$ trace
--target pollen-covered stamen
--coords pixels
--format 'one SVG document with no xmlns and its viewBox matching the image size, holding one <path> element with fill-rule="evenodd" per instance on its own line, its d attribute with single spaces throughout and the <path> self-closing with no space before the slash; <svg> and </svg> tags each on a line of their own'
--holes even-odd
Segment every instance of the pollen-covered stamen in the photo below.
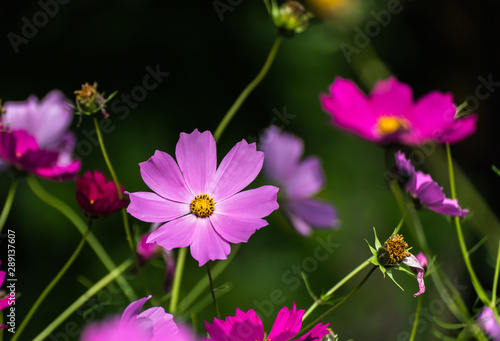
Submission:
<svg viewBox="0 0 500 341">
<path fill-rule="evenodd" d="M 405 258 L 411 255 L 409 251 L 407 251 L 408 245 L 404 240 L 403 236 L 396 234 L 388 239 L 384 244 L 384 248 L 389 255 L 391 263 L 399 263 Z"/>
<path fill-rule="evenodd" d="M 82 85 L 82 89 L 73 92 L 78 96 L 76 96 L 76 100 L 81 103 L 87 103 L 94 99 L 96 97 L 97 89 L 97 83 L 92 84 L 94 85 L 88 85 L 90 84 L 86 83 Z"/>
<path fill-rule="evenodd" d="M 191 213 L 195 214 L 197 217 L 201 217 L 201 218 L 210 216 L 213 213 L 214 209 L 214 203 L 213 198 L 212 198 L 206 194 L 201 194 L 196 196 L 195 196 L 190 205 Z"/>
<path fill-rule="evenodd" d="M 407 129 L 409 124 L 407 120 L 406 119 L 393 116 L 381 116 L 377 121 L 377 126 L 378 132 L 382 135 L 388 135 L 394 133 L 399 130 L 403 129 Z"/>
</svg>

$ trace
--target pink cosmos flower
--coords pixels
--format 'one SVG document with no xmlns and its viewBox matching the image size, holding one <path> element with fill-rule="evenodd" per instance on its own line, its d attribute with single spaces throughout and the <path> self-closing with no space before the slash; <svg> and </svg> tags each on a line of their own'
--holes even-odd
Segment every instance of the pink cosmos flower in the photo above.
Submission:
<svg viewBox="0 0 500 341">
<path fill-rule="evenodd" d="M 477 322 L 480 328 L 494 341 L 500 341 L 500 327 L 497 321 L 491 308 L 486 306 L 477 317 Z"/>
<path fill-rule="evenodd" d="M 72 159 L 72 153 L 76 142 L 74 136 L 68 129 L 73 117 L 65 98 L 61 92 L 54 90 L 40 101 L 36 96 L 31 96 L 26 102 L 7 102 L 4 107 L 7 112 L 1 117 L 0 142 L 0 168 L 4 168 L 9 165 L 23 172 L 30 173 L 53 180 L 64 180 L 73 178 L 80 168 L 80 161 Z"/>
<path fill-rule="evenodd" d="M 451 94 L 433 91 L 414 102 L 412 90 L 409 85 L 400 82 L 394 77 L 378 81 L 368 97 L 362 93 L 353 81 L 337 77 L 331 86 L 329 95 L 320 95 L 323 109 L 332 115 L 333 124 L 342 129 L 374 142 L 385 144 L 390 143 L 400 143 L 410 145 L 418 145 L 431 140 L 441 143 L 447 142 L 452 143 L 458 142 L 475 132 L 477 118 L 474 114 L 459 118 L 455 118 L 456 108 Z"/>
<path fill-rule="evenodd" d="M 260 144 L 260 148 L 266 156 L 263 168 L 267 178 L 281 189 L 280 193 L 283 197 L 284 203 L 283 208 L 286 216 L 297 231 L 303 235 L 311 235 L 312 227 L 321 228 L 338 228 L 338 222 L 336 210 L 331 204 L 312 197 L 324 187 L 325 179 L 320 159 L 316 157 L 309 157 L 300 161 L 304 148 L 302 140 L 294 135 L 283 132 L 277 127 L 272 126 L 266 130 L 263 140 Z"/>
<path fill-rule="evenodd" d="M 300 330 L 302 323 L 302 316 L 306 310 L 297 310 L 294 303 L 290 311 L 286 306 L 280 310 L 269 335 L 265 336 L 263 325 L 261 320 L 252 308 L 246 313 L 237 308 L 235 316 L 229 316 L 224 320 L 215 318 L 212 324 L 205 322 L 205 328 L 211 338 L 204 338 L 203 341 L 280 341 L 284 341 L 291 340 Z M 303 336 L 294 340 L 299 341 L 320 341 L 328 332 L 328 324 L 323 324 L 319 323 Z"/>
<path fill-rule="evenodd" d="M 178 332 L 178 329 L 171 314 L 166 313 L 162 307 L 153 307 L 139 313 L 145 302 L 151 298 L 151 295 L 133 302 L 126 308 L 121 317 L 112 317 L 99 323 L 93 323 L 86 327 L 82 333 L 80 340 L 83 341 L 150 341 L 173 340 Z"/>
<path fill-rule="evenodd" d="M 92 171 L 87 171 L 83 176 L 76 179 L 76 198 L 81 209 L 87 214 L 92 217 L 100 217 L 107 216 L 123 208 L 128 205 L 129 201 L 128 197 L 122 197 L 120 200 L 115 184 L 112 180 L 106 181 L 104 174 L 97 170 Z M 123 194 L 123 187 L 121 190 Z"/>
<path fill-rule="evenodd" d="M 457 216 L 463 218 L 469 213 L 469 209 L 462 209 L 458 204 L 457 200 L 446 198 L 442 188 L 436 182 L 432 180 L 431 176 L 420 171 L 416 172 L 413 166 L 402 151 L 398 151 L 395 155 L 397 169 L 400 175 L 406 180 L 405 185 L 407 191 L 424 206 L 431 210 L 441 214 L 452 216 Z"/>
<path fill-rule="evenodd" d="M 264 153 L 257 151 L 255 143 L 249 144 L 244 140 L 236 144 L 224 158 L 218 168 L 215 141 L 211 133 L 207 131 L 201 133 L 196 129 L 192 134 L 181 133 L 175 152 L 177 164 L 169 154 L 158 151 L 146 162 L 140 163 L 141 175 L 144 181 L 154 192 L 142 192 L 130 193 L 131 203 L 126 210 L 133 216 L 145 222 L 166 222 L 149 236 L 147 243 L 154 242 L 168 250 L 190 246 L 191 255 L 198 261 L 201 266 L 210 260 L 225 259 L 230 252 L 230 243 L 245 243 L 254 232 L 267 224 L 263 218 L 279 207 L 276 200 L 278 189 L 273 186 L 263 186 L 258 188 L 240 192 L 253 181 L 262 168 Z"/>
</svg>

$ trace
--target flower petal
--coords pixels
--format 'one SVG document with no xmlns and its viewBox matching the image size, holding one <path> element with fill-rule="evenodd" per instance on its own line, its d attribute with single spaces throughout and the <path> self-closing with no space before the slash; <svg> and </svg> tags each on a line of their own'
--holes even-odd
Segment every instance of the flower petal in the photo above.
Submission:
<svg viewBox="0 0 500 341">
<path fill-rule="evenodd" d="M 153 296 L 150 295 L 148 296 L 140 299 L 129 304 L 125 310 L 124 311 L 121 317 L 120 324 L 121 326 L 131 324 L 137 319 L 137 316 L 145 303 L 147 301 Z"/>
<path fill-rule="evenodd" d="M 133 193 L 128 193 L 130 198 L 130 203 L 126 211 L 137 219 L 147 222 L 165 222 L 182 216 L 190 212 L 190 208 L 189 204 L 181 203 L 168 200 L 154 193 L 148 192 L 137 192 Z"/>
<path fill-rule="evenodd" d="M 248 144 L 244 139 L 235 145 L 223 159 L 216 172 L 214 187 L 212 191 L 214 198 L 219 202 L 240 191 L 250 184 L 257 176 L 262 168 L 264 160 L 264 153 L 256 150 L 256 143 Z"/>
<path fill-rule="evenodd" d="M 224 239 L 232 243 L 242 243 L 247 242 L 251 235 L 261 228 L 268 225 L 267 221 L 256 217 L 246 217 L 227 215 L 214 212 L 210 217 L 210 220 L 216 232 Z"/>
<path fill-rule="evenodd" d="M 297 310 L 295 303 L 290 311 L 286 306 L 279 311 L 275 321 L 269 334 L 267 338 L 273 341 L 288 341 L 299 332 L 302 324 L 302 317 L 305 311 L 306 310 Z"/>
<path fill-rule="evenodd" d="M 139 164 L 142 178 L 148 187 L 161 196 L 167 199 L 180 202 L 189 203 L 194 198 L 194 194 L 189 191 L 183 176 L 176 162 L 169 154 L 157 150 L 153 156 L 146 161 Z"/>
<path fill-rule="evenodd" d="M 413 102 L 413 95 L 411 87 L 404 83 L 399 82 L 395 77 L 390 77 L 385 80 L 378 80 L 371 91 L 370 104 L 377 116 L 381 116 L 386 115 L 403 117 L 407 116 L 409 111 L 411 111 Z"/>
<path fill-rule="evenodd" d="M 291 200 L 286 204 L 287 209 L 291 214 L 304 220 L 308 224 L 314 227 L 321 228 L 336 228 L 340 225 L 337 217 L 337 213 L 333 205 L 313 198 L 308 198 L 306 199 L 301 199 Z"/>
<path fill-rule="evenodd" d="M 294 340 L 297 341 L 318 341 L 322 340 L 324 336 L 328 334 L 329 332 L 327 329 L 329 325 L 328 323 L 324 324 L 319 323 L 313 327 L 310 331 L 298 339 Z"/>
<path fill-rule="evenodd" d="M 156 341 L 167 340 L 171 338 L 174 334 L 177 334 L 178 330 L 177 326 L 174 321 L 172 315 L 165 312 L 164 308 L 160 307 L 152 307 L 139 314 L 137 318 L 146 318 L 152 321 L 153 332 L 154 336 L 148 341 Z"/>
<path fill-rule="evenodd" d="M 314 195 L 324 187 L 325 179 L 320 159 L 316 157 L 309 157 L 298 164 L 288 178 L 283 180 L 283 188 L 288 198 L 305 198 Z"/>
<path fill-rule="evenodd" d="M 196 231 L 198 220 L 204 220 L 191 214 L 182 217 L 168 222 L 164 224 L 150 234 L 147 240 L 147 243 L 151 243 L 155 242 L 159 245 L 168 250 L 171 250 L 175 248 L 190 246 L 196 235 Z"/>
<path fill-rule="evenodd" d="M 443 135 L 440 140 L 443 142 L 454 143 L 458 142 L 462 140 L 475 132 L 478 118 L 476 114 L 470 114 L 470 115 L 460 118 L 455 119 L 455 122 L 451 125 L 448 128 Z"/>
<path fill-rule="evenodd" d="M 229 243 L 225 240 L 216 232 L 209 219 L 205 218 L 198 218 L 196 221 L 195 234 L 193 242 L 191 243 L 190 250 L 192 257 L 198 261 L 200 267 L 210 260 L 222 259 L 220 260 L 226 259 L 231 249 Z"/>
<path fill-rule="evenodd" d="M 227 340 L 236 341 L 262 341 L 264 338 L 264 330 L 262 322 L 254 310 L 251 309 L 246 313 L 237 308 L 236 309 L 236 316 L 228 316 L 224 321 L 215 317 L 212 324 L 205 322 L 205 327 L 211 339 L 205 339 L 203 340 L 222 341 L 229 341 Z"/>
<path fill-rule="evenodd" d="M 209 190 L 213 188 L 213 182 L 215 178 L 217 162 L 216 147 L 215 141 L 211 133 L 208 131 L 201 133 L 196 129 L 191 134 L 181 133 L 180 138 L 176 146 L 176 158 L 180 169 L 189 188 L 194 195 L 202 194 L 206 194 Z"/>
<path fill-rule="evenodd" d="M 458 204 L 457 200 L 450 199 L 446 197 L 442 202 L 436 203 L 432 205 L 426 206 L 431 210 L 441 214 L 452 216 L 456 216 L 462 218 L 464 218 L 468 215 L 469 211 L 468 209 L 462 209 Z"/>
<path fill-rule="evenodd" d="M 218 212 L 229 216 L 254 217 L 261 218 L 266 216 L 280 207 L 277 202 L 277 193 L 279 189 L 277 187 L 266 185 L 268 186 L 263 186 L 238 193 L 223 201 L 216 203 L 214 212 Z"/>
<path fill-rule="evenodd" d="M 417 271 L 417 279 L 419 287 L 419 291 L 413 295 L 415 297 L 425 292 L 425 286 L 423 278 L 425 272 L 423 268 L 418 260 L 414 255 L 410 255 L 410 256 L 403 258 L 402 263 L 403 263 Z"/>
</svg>

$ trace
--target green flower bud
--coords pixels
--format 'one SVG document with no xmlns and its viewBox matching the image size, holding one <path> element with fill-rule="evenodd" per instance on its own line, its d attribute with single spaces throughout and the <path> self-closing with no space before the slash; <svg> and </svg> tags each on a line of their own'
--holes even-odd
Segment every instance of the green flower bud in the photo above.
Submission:
<svg viewBox="0 0 500 341">
<path fill-rule="evenodd" d="M 293 37 L 294 34 L 303 32 L 308 27 L 309 19 L 313 17 L 313 14 L 305 9 L 302 4 L 297 1 L 287 1 L 278 7 L 276 1 L 272 0 L 270 6 L 268 3 L 268 10 L 272 18 L 275 25 L 283 36 L 289 37 Z"/>
</svg>

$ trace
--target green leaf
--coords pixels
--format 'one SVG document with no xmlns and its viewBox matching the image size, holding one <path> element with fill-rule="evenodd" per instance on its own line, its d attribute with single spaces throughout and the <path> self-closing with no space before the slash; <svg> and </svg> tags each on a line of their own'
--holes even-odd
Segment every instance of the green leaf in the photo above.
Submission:
<svg viewBox="0 0 500 341">
<path fill-rule="evenodd" d="M 396 282 L 396 281 L 393 276 L 392 271 L 391 269 L 387 269 L 387 274 L 390 279 L 403 291 L 405 290 Z"/>
<path fill-rule="evenodd" d="M 376 230 L 375 227 L 373 227 L 375 239 L 375 249 L 377 249 L 377 250 L 382 247 L 382 246 L 377 236 Z"/>
</svg>

